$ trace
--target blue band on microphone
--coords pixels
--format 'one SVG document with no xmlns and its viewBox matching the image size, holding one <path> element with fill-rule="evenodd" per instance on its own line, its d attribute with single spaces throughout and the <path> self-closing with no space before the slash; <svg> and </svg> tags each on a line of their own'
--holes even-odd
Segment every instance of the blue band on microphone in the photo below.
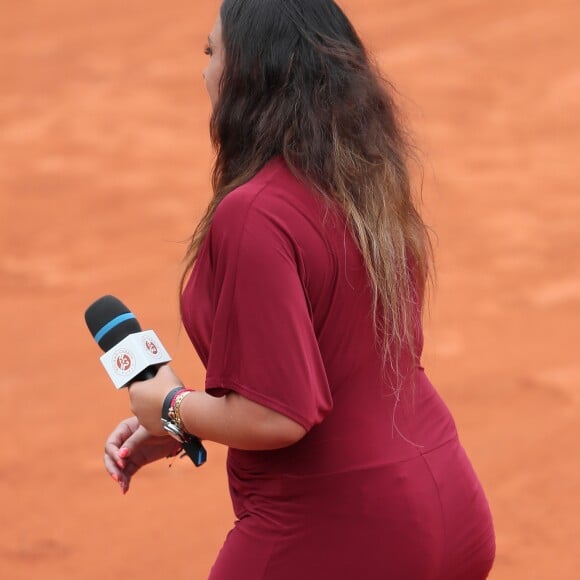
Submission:
<svg viewBox="0 0 580 580">
<path fill-rule="evenodd" d="M 95 340 L 98 344 L 102 338 L 110 331 L 122 323 L 128 320 L 137 318 L 133 313 L 129 312 L 118 316 L 110 321 L 97 332 L 94 337 Z"/>
</svg>

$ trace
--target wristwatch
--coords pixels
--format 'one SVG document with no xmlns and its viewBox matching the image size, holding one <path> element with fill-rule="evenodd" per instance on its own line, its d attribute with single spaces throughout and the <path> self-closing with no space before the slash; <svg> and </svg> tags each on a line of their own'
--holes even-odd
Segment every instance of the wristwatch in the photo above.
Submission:
<svg viewBox="0 0 580 580">
<path fill-rule="evenodd" d="M 207 460 L 207 453 L 199 438 L 186 432 L 176 411 L 181 401 L 192 391 L 181 387 L 176 387 L 169 392 L 165 398 L 162 406 L 161 419 L 162 426 L 164 430 L 181 444 L 184 452 L 193 462 L 197 466 L 201 466 Z"/>
</svg>

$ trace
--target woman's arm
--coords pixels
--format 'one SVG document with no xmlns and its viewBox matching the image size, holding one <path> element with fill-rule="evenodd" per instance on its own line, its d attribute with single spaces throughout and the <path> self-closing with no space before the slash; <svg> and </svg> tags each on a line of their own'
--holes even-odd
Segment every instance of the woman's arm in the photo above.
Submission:
<svg viewBox="0 0 580 580">
<path fill-rule="evenodd" d="M 263 450 L 276 449 L 292 445 L 301 439 L 306 433 L 304 427 L 284 415 L 249 400 L 234 392 L 218 398 L 201 391 L 194 391 L 184 399 L 180 407 L 180 415 L 186 430 L 203 440 L 210 440 L 232 447 L 245 450 Z M 167 364 L 159 369 L 155 378 L 144 382 L 133 383 L 129 389 L 132 411 L 138 418 L 140 423 L 153 435 L 162 435 L 166 434 L 161 425 L 161 410 L 165 396 L 182 383 Z"/>
<path fill-rule="evenodd" d="M 204 392 L 195 391 L 186 397 L 180 407 L 180 415 L 186 430 L 202 439 L 207 439 L 239 449 L 252 450 L 265 450 L 287 447 L 299 441 L 306 433 L 304 427 L 287 417 L 268 408 L 253 402 L 236 393 L 231 393 L 219 398 L 213 397 Z"/>
</svg>

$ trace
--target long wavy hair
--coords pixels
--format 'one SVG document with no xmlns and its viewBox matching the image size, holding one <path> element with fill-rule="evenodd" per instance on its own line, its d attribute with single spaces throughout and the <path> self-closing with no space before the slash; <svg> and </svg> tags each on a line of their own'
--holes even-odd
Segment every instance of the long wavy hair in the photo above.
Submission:
<svg viewBox="0 0 580 580">
<path fill-rule="evenodd" d="M 385 361 L 398 359 L 397 354 L 407 347 L 418 358 L 416 314 L 423 302 L 432 264 L 432 250 L 427 228 L 414 205 L 408 163 L 415 156 L 392 95 L 393 90 L 372 61 L 352 25 L 337 4 L 331 0 L 224 0 L 220 10 L 225 61 L 219 96 L 211 119 L 210 130 L 216 156 L 213 172 L 213 197 L 192 236 L 185 260 L 186 266 L 181 283 L 182 288 L 210 226 L 217 206 L 234 189 L 249 180 L 273 157 L 281 156 L 291 170 L 343 211 L 366 265 L 373 294 L 372 313 L 376 337 Z"/>
</svg>

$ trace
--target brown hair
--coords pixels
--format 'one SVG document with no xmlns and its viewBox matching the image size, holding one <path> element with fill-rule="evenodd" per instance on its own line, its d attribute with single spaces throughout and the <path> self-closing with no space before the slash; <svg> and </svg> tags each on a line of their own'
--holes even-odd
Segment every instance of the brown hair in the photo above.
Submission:
<svg viewBox="0 0 580 580">
<path fill-rule="evenodd" d="M 225 61 L 219 96 L 211 120 L 211 138 L 217 154 L 213 172 L 214 196 L 193 235 L 187 252 L 182 287 L 210 225 L 216 208 L 228 193 L 251 178 L 273 157 L 282 156 L 289 168 L 326 197 L 339 205 L 346 216 L 364 259 L 373 291 L 373 320 L 384 363 L 389 359 L 392 369 L 398 369 L 398 354 L 407 346 L 417 359 L 419 347 L 415 340 L 417 303 L 422 303 L 431 270 L 432 251 L 427 229 L 414 205 L 408 166 L 413 150 L 398 118 L 391 87 L 371 61 L 354 28 L 333 0 L 224 0 L 221 9 L 222 33 Z"/>
</svg>

